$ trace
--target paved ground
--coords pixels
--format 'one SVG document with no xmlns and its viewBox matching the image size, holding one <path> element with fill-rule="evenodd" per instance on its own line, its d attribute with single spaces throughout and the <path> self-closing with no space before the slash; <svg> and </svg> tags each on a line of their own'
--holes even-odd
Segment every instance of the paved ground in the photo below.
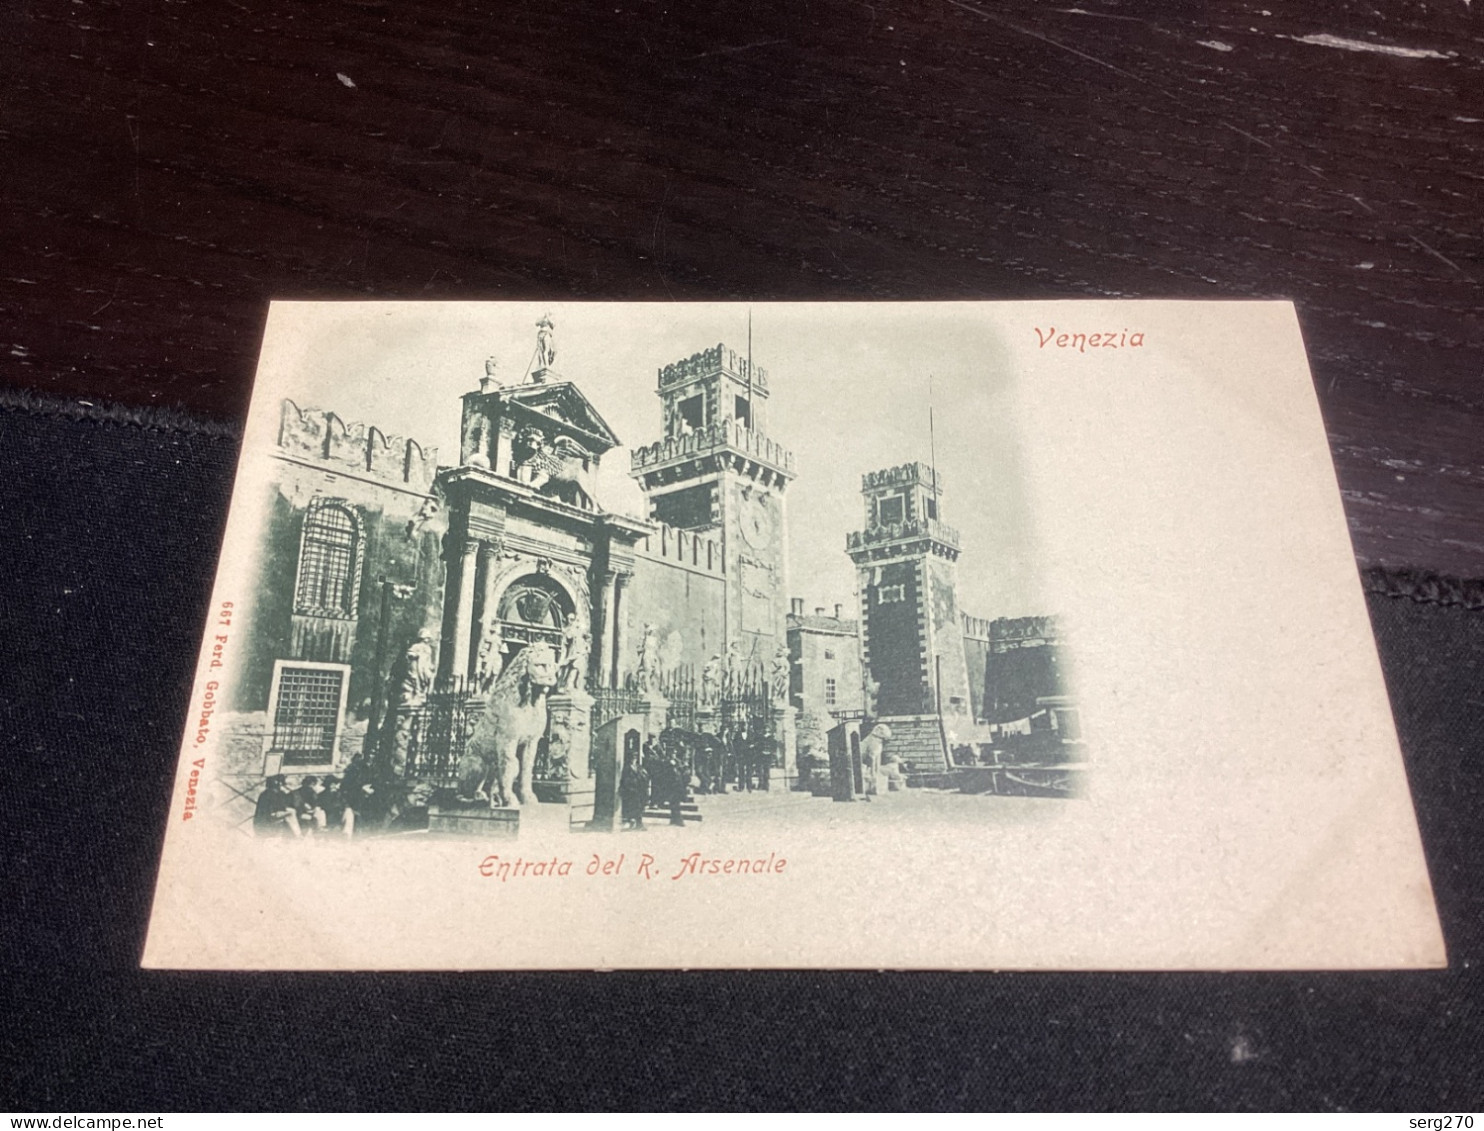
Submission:
<svg viewBox="0 0 1484 1131">
<path fill-rule="evenodd" d="M 1039 819 L 1072 803 L 1068 800 L 977 795 L 926 789 L 911 789 L 864 801 L 841 803 L 803 793 L 784 791 L 699 795 L 695 799 L 703 818 L 701 826 L 706 829 L 729 829 L 754 825 L 872 825 L 883 828 L 926 822 L 974 822 L 989 820 L 1001 825 Z M 646 819 L 646 827 L 651 833 L 678 834 L 683 831 L 662 820 Z"/>
<path fill-rule="evenodd" d="M 683 835 L 781 824 L 788 826 L 872 826 L 884 829 L 927 822 L 980 822 L 988 820 L 1001 826 L 1039 819 L 1077 802 L 1057 799 L 972 795 L 929 789 L 915 789 L 888 794 L 869 802 L 839 803 L 796 791 L 776 790 L 694 796 L 703 819 L 681 828 L 669 825 L 663 817 L 646 819 L 647 835 Z M 214 803 L 224 809 L 223 819 L 234 825 L 244 836 L 251 837 L 252 802 L 262 783 L 255 777 L 249 782 L 220 789 Z M 533 804 L 522 809 L 521 828 L 555 834 L 567 831 L 569 815 L 566 805 Z"/>
</svg>

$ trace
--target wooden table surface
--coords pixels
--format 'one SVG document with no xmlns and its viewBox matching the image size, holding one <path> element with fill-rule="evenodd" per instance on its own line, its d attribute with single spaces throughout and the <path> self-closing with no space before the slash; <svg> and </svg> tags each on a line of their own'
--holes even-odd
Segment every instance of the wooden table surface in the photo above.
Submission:
<svg viewBox="0 0 1484 1131">
<path fill-rule="evenodd" d="M 244 415 L 266 304 L 270 297 L 780 299 L 1124 297 L 1289 297 L 1298 302 L 1360 560 L 1484 577 L 1484 243 L 1484 7 L 1465 0 L 1312 4 L 1083 0 L 1059 8 L 1027 0 L 789 0 L 777 2 L 363 0 L 332 4 L 58 1 L 10 4 L 0 18 L 0 383 L 67 398 L 174 406 L 228 420 Z"/>
</svg>

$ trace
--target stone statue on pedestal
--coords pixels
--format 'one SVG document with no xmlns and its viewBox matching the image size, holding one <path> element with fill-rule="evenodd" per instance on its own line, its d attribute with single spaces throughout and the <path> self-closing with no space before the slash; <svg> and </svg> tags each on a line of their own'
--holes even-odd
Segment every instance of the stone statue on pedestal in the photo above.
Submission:
<svg viewBox="0 0 1484 1131">
<path fill-rule="evenodd" d="M 499 383 L 496 376 L 498 361 L 496 357 L 490 356 L 484 362 L 484 377 L 480 380 L 480 392 L 489 392 L 493 388 L 498 387 Z"/>
<path fill-rule="evenodd" d="M 491 687 L 484 710 L 471 735 L 459 766 L 459 793 L 465 799 L 488 799 L 491 809 L 518 806 L 535 799 L 532 784 L 537 745 L 547 730 L 548 712 L 547 697 L 557 678 L 557 661 L 551 645 L 533 642 L 522 649 Z"/>
<path fill-rule="evenodd" d="M 722 661 L 722 696 L 736 696 L 740 694 L 744 672 L 742 659 L 739 653 L 737 643 L 733 641 L 727 645 Z"/>
<path fill-rule="evenodd" d="M 480 692 L 487 692 L 501 673 L 504 652 L 503 631 L 499 622 L 495 621 L 490 624 L 486 634 L 479 647 L 476 668 L 476 678 Z"/>
<path fill-rule="evenodd" d="M 718 703 L 721 697 L 721 683 L 723 675 L 723 662 L 720 654 L 713 654 L 702 668 L 700 701 L 702 706 L 713 707 Z"/>
<path fill-rule="evenodd" d="M 568 624 L 563 633 L 563 654 L 557 684 L 559 691 L 567 691 L 582 687 L 587 669 L 591 646 L 591 636 L 588 632 L 582 631 L 575 621 Z"/>
<path fill-rule="evenodd" d="M 405 706 L 419 706 L 425 699 L 433 684 L 436 673 L 435 635 L 429 628 L 420 631 L 416 639 L 409 647 L 404 658 L 405 674 L 400 691 L 400 702 Z"/>
<path fill-rule="evenodd" d="M 770 702 L 775 705 L 784 705 L 788 700 L 791 680 L 792 664 L 788 649 L 785 645 L 778 645 L 770 666 Z"/>
<path fill-rule="evenodd" d="M 656 631 L 653 623 L 645 623 L 639 645 L 637 659 L 637 673 L 639 689 L 645 691 L 657 689 L 660 658 Z"/>
<path fill-rule="evenodd" d="M 861 743 L 862 771 L 865 796 L 870 797 L 883 792 L 881 777 L 885 742 L 893 736 L 889 725 L 878 723 Z"/>
<path fill-rule="evenodd" d="M 554 363 L 556 352 L 554 337 L 554 327 L 549 314 L 544 314 L 537 324 L 538 329 L 535 368 L 537 372 L 549 369 Z"/>
</svg>

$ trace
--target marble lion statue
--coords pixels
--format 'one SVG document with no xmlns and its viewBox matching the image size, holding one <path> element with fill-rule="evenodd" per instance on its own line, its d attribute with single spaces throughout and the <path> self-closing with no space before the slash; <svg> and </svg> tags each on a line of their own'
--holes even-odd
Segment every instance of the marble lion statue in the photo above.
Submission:
<svg viewBox="0 0 1484 1131">
<path fill-rule="evenodd" d="M 459 766 L 459 795 L 465 799 L 488 800 L 491 808 L 517 807 L 533 799 L 532 778 L 537 747 L 547 728 L 547 697 L 557 681 L 558 664 L 554 649 L 550 645 L 533 643 L 522 649 L 493 684 L 487 695 L 485 708 L 472 733 Z"/>
</svg>

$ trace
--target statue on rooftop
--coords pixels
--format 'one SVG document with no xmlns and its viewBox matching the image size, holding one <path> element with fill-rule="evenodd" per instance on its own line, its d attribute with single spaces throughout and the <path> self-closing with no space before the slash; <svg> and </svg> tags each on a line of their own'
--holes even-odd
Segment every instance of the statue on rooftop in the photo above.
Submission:
<svg viewBox="0 0 1484 1131">
<path fill-rule="evenodd" d="M 535 364 L 536 371 L 547 370 L 553 365 L 556 355 L 556 350 L 554 338 L 554 325 L 548 313 L 543 315 L 537 324 L 538 331 Z"/>
</svg>

